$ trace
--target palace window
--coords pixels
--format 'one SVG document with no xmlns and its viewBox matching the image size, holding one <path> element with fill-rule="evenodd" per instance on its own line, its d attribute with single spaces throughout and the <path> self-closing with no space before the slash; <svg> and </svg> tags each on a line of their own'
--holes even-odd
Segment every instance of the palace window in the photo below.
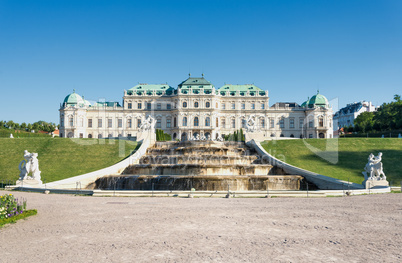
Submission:
<svg viewBox="0 0 402 263">
<path fill-rule="evenodd" d="M 141 109 L 142 107 L 142 103 L 138 103 L 137 106 L 138 109 Z"/>
<path fill-rule="evenodd" d="M 303 128 L 304 123 L 304 119 L 302 118 L 300 118 L 299 121 L 299 128 Z"/>
<path fill-rule="evenodd" d="M 255 109 L 255 103 L 252 103 L 251 105 L 251 109 Z"/>
<path fill-rule="evenodd" d="M 194 105 L 195 108 L 198 108 L 199 107 L 199 103 L 197 102 L 195 102 Z"/>
<path fill-rule="evenodd" d="M 128 109 L 132 109 L 132 103 L 128 103 Z"/>
<path fill-rule="evenodd" d="M 73 127 L 74 125 L 73 117 L 70 117 L 69 119 L 69 123 L 70 127 Z"/>
<path fill-rule="evenodd" d="M 108 119 L 108 128 L 112 128 L 112 119 Z"/>
<path fill-rule="evenodd" d="M 310 120 L 309 123 L 309 128 L 313 128 L 314 126 L 313 120 Z"/>
<path fill-rule="evenodd" d="M 167 119 L 166 122 L 166 128 L 171 128 L 171 119 Z"/>
<path fill-rule="evenodd" d="M 323 127 L 324 126 L 324 122 L 323 118 L 319 118 L 319 127 Z"/>
<path fill-rule="evenodd" d="M 285 128 L 285 126 L 284 119 L 280 119 L 279 124 L 280 128 Z"/>
<path fill-rule="evenodd" d="M 91 128 L 92 128 L 92 119 L 88 119 L 88 127 Z"/>
<path fill-rule="evenodd" d="M 61 127 L 64 127 L 64 118 L 62 115 L 61 120 L 61 125 L 60 123 Z M 62 136 L 61 135 L 61 137 L 62 137 Z"/>
<path fill-rule="evenodd" d="M 261 109 L 265 109 L 265 104 L 263 102 L 261 105 Z"/>
<path fill-rule="evenodd" d="M 261 128 L 265 128 L 265 119 L 261 118 L 260 121 L 260 126 Z"/>
<path fill-rule="evenodd" d="M 128 128 L 132 128 L 132 120 L 131 119 L 127 119 L 127 126 Z"/>
<path fill-rule="evenodd" d="M 205 106 L 207 107 L 205 108 L 209 108 L 210 106 L 210 102 L 206 102 Z"/>
<path fill-rule="evenodd" d="M 147 103 L 147 110 L 151 110 L 151 103 Z"/>
<path fill-rule="evenodd" d="M 246 128 L 247 126 L 247 121 L 244 119 L 242 119 L 242 128 Z"/>
<path fill-rule="evenodd" d="M 161 126 L 161 119 L 157 119 L 156 126 L 156 128 L 161 128 L 162 124 Z"/>
<path fill-rule="evenodd" d="M 157 103 L 157 110 L 161 110 L 161 103 Z"/>
<path fill-rule="evenodd" d="M 235 103 L 232 103 L 232 104 L 231 108 L 234 109 L 235 109 Z"/>
<path fill-rule="evenodd" d="M 98 119 L 98 128 L 101 128 L 102 126 L 102 119 Z"/>
<path fill-rule="evenodd" d="M 171 104 L 169 102 L 166 106 L 168 111 L 169 110 L 171 109 Z"/>
<path fill-rule="evenodd" d="M 122 119 L 118 119 L 118 128 L 122 128 Z"/>
<path fill-rule="evenodd" d="M 221 104 L 223 111 L 225 108 L 225 103 L 223 103 Z"/>
<path fill-rule="evenodd" d="M 198 117 L 195 117 L 194 120 L 194 126 L 199 126 L 199 121 Z"/>
<path fill-rule="evenodd" d="M 137 122 L 137 127 L 138 129 L 141 125 L 141 119 L 138 119 Z"/>
<path fill-rule="evenodd" d="M 221 120 L 221 126 L 222 128 L 226 128 L 225 125 L 226 127 L 225 123 L 225 119 L 223 117 Z"/>
<path fill-rule="evenodd" d="M 182 126 L 187 126 L 187 117 L 183 117 Z"/>
<path fill-rule="evenodd" d="M 210 126 L 210 117 L 206 117 L 205 122 L 205 126 Z"/>
<path fill-rule="evenodd" d="M 236 123 L 235 119 L 233 119 L 231 120 L 232 128 L 236 128 Z"/>
<path fill-rule="evenodd" d="M 183 104 L 183 108 L 187 108 L 187 102 L 183 102 L 182 106 Z"/>
<path fill-rule="evenodd" d="M 274 128 L 275 127 L 274 122 L 275 124 L 274 118 L 271 118 L 270 121 L 270 128 Z"/>
<path fill-rule="evenodd" d="M 289 122 L 289 128 L 294 128 L 294 119 L 290 119 Z"/>
<path fill-rule="evenodd" d="M 242 103 L 241 105 L 241 109 L 245 109 L 245 103 Z"/>
</svg>

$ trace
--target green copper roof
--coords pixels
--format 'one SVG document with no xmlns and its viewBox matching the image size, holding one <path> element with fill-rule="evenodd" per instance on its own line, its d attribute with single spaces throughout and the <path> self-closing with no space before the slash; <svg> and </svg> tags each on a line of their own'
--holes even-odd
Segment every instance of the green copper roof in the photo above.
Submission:
<svg viewBox="0 0 402 263">
<path fill-rule="evenodd" d="M 66 103 L 68 105 L 85 104 L 85 102 L 79 94 L 75 93 L 75 90 L 70 94 L 65 97 L 63 104 Z"/>
<path fill-rule="evenodd" d="M 256 95 L 254 94 L 258 92 L 262 95 L 265 94 L 265 91 L 252 84 L 239 85 L 227 84 L 218 89 L 218 94 L 221 93 L 219 94 L 225 95 L 226 92 L 229 91 L 231 95 L 235 95 L 235 94 L 238 90 L 240 93 L 240 95 L 245 95 L 247 91 L 252 95 Z"/>
<path fill-rule="evenodd" d="M 161 95 L 164 90 L 165 92 L 165 93 L 169 95 L 173 93 L 174 92 L 174 88 L 169 86 L 168 84 L 140 84 L 138 85 L 137 85 L 127 91 L 127 94 L 131 95 L 135 93 L 136 92 L 137 94 L 148 93 L 151 95 L 153 91 L 156 91 L 158 95 Z"/>
<path fill-rule="evenodd" d="M 199 88 L 198 87 L 203 85 L 212 86 L 212 84 L 203 77 L 199 78 L 189 77 L 189 78 L 178 85 L 181 88 L 186 88 L 188 86 L 195 86 L 195 88 Z"/>
<path fill-rule="evenodd" d="M 311 99 L 307 102 L 306 102 L 309 108 L 318 107 L 327 107 L 329 105 L 328 101 L 326 97 L 320 94 L 319 95 L 319 91 L 317 91 L 317 94 L 311 97 Z"/>
</svg>

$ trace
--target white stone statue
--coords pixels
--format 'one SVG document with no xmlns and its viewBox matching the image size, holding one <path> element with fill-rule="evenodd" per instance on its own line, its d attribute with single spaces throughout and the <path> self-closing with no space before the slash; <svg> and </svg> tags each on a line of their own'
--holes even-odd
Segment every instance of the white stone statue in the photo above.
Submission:
<svg viewBox="0 0 402 263">
<path fill-rule="evenodd" d="M 139 129 L 140 132 L 149 131 L 151 130 L 152 131 L 154 130 L 156 121 L 152 116 L 148 116 L 148 117 L 141 125 Z"/>
<path fill-rule="evenodd" d="M 386 177 L 384 172 L 383 171 L 382 158 L 382 154 L 381 152 L 376 156 L 375 156 L 371 153 L 368 158 L 368 162 L 365 167 L 365 171 L 362 172 L 364 176 L 365 180 L 386 180 Z"/>
<path fill-rule="evenodd" d="M 255 116 L 254 115 L 250 115 L 246 123 L 246 131 L 249 132 L 253 132 L 257 131 L 257 125 L 255 120 Z"/>
<path fill-rule="evenodd" d="M 200 136 L 200 140 L 205 141 L 206 139 L 205 135 L 204 134 Z"/>
<path fill-rule="evenodd" d="M 217 141 L 223 141 L 223 139 L 220 133 L 217 139 Z"/>
<path fill-rule="evenodd" d="M 10 138 L 14 138 L 13 134 L 10 134 Z"/>
<path fill-rule="evenodd" d="M 40 177 L 41 172 L 39 168 L 38 158 L 37 160 L 38 154 L 36 153 L 29 153 L 26 149 L 24 152 L 24 160 L 21 161 L 19 165 L 20 174 L 19 176 L 19 180 L 35 180 L 39 182 L 41 182 L 41 175 Z"/>
<path fill-rule="evenodd" d="M 209 134 L 206 136 L 206 140 L 211 140 L 211 136 Z"/>
<path fill-rule="evenodd" d="M 197 134 L 194 140 L 199 141 L 200 140 L 200 136 L 201 135 Z"/>
</svg>

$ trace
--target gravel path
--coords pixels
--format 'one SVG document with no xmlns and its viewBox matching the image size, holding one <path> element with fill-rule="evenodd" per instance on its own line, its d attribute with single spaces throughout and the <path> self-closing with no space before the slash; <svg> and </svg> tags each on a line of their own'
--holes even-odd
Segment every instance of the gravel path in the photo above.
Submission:
<svg viewBox="0 0 402 263">
<path fill-rule="evenodd" d="M 402 194 L 385 194 L 330 198 L 273 198 L 269 199 L 257 198 L 243 199 L 193 198 L 147 198 L 95 197 L 14 192 L 15 197 L 26 197 L 28 201 L 28 208 L 35 208 L 39 211 L 37 215 L 0 229 L 0 262 L 212 262 L 402 262 Z M 0 191 L 1 195 L 11 192 Z"/>
</svg>

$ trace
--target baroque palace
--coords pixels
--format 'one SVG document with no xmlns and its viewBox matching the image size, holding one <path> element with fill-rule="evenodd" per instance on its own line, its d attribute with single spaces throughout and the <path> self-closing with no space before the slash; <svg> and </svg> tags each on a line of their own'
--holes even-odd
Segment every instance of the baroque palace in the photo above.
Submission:
<svg viewBox="0 0 402 263">
<path fill-rule="evenodd" d="M 217 89 L 203 77 L 190 77 L 178 85 L 177 89 L 165 84 L 140 84 L 124 92 L 123 102 L 122 106 L 117 102 L 100 101 L 92 104 L 74 92 L 68 95 L 60 106 L 60 136 L 72 138 L 107 138 L 126 137 L 135 139 L 142 124 L 148 116 L 152 116 L 156 121 L 155 128 L 160 129 L 171 135 L 173 139 L 185 140 L 198 135 L 213 138 L 229 134 L 241 128 L 246 129 L 248 121 L 252 120 L 256 128 L 253 132 L 263 139 L 276 137 L 311 138 L 332 138 L 333 132 L 332 118 L 333 113 L 327 99 L 318 93 L 300 105 L 294 102 L 282 102 L 269 106 L 269 100 L 268 91 L 263 90 L 252 84 L 240 85 L 225 85 Z"/>
</svg>

